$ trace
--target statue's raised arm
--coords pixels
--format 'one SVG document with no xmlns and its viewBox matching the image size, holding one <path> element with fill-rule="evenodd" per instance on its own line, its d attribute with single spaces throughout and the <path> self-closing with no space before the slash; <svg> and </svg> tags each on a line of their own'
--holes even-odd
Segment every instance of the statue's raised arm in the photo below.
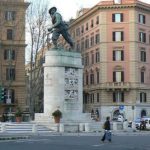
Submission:
<svg viewBox="0 0 150 150">
<path fill-rule="evenodd" d="M 52 21 L 52 25 L 49 29 L 48 27 L 48 31 L 51 32 L 52 30 L 52 41 L 54 45 L 54 48 L 57 48 L 57 41 L 60 35 L 60 33 L 67 42 L 68 43 L 69 43 L 72 50 L 74 48 L 74 44 L 72 38 L 71 40 L 71 36 L 68 32 L 68 27 L 64 22 L 60 13 L 57 12 L 57 8 L 55 7 L 53 7 L 49 9 L 49 13 L 51 17 Z"/>
</svg>

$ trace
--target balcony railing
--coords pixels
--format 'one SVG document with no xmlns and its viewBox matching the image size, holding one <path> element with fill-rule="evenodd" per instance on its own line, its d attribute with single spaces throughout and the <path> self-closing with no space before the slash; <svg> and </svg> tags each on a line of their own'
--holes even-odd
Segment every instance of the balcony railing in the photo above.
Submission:
<svg viewBox="0 0 150 150">
<path fill-rule="evenodd" d="M 106 82 L 105 85 L 106 89 L 109 90 L 121 89 L 122 90 L 128 90 L 132 87 L 131 86 L 129 82 Z"/>
</svg>

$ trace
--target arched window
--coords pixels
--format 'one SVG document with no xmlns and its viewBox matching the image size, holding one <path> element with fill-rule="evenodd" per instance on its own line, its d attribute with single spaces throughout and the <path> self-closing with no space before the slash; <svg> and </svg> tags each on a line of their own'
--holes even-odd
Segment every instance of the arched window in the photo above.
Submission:
<svg viewBox="0 0 150 150">
<path fill-rule="evenodd" d="M 141 113 L 141 118 L 145 116 L 146 116 L 146 110 L 142 110 Z"/>
</svg>

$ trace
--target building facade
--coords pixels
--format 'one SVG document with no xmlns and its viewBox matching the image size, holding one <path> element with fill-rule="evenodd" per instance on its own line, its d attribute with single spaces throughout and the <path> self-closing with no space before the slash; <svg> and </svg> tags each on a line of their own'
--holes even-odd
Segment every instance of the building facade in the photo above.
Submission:
<svg viewBox="0 0 150 150">
<path fill-rule="evenodd" d="M 111 119 L 116 119 L 120 115 L 129 120 L 132 120 L 138 117 L 146 116 L 150 116 L 150 4 L 144 3 L 137 0 L 106 0 L 100 2 L 93 7 L 82 12 L 82 10 L 78 13 L 78 17 L 71 23 L 70 31 L 75 41 L 77 51 L 81 52 L 84 66 L 83 82 L 84 88 L 84 112 L 98 112 L 101 121 L 107 116 L 111 116 Z"/>
<path fill-rule="evenodd" d="M 15 108 L 19 106 L 22 110 L 26 110 L 25 91 L 25 46 L 26 48 L 25 39 L 25 18 L 26 10 L 29 5 L 29 3 L 25 3 L 24 0 L 14 0 L 16 1 L 8 0 L 1 0 L 0 3 L 0 56 L 0 90 L 1 94 L 4 94 L 4 96 L 0 98 L 0 115 L 7 114 L 15 111 Z"/>
</svg>

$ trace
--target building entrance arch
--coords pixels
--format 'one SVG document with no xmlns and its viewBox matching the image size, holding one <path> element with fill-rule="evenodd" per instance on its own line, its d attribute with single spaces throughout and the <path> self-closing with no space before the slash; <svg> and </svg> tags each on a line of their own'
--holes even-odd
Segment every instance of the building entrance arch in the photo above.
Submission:
<svg viewBox="0 0 150 150">
<path fill-rule="evenodd" d="M 146 110 L 141 110 L 141 118 L 145 116 L 146 116 L 147 112 L 146 114 Z"/>
</svg>

